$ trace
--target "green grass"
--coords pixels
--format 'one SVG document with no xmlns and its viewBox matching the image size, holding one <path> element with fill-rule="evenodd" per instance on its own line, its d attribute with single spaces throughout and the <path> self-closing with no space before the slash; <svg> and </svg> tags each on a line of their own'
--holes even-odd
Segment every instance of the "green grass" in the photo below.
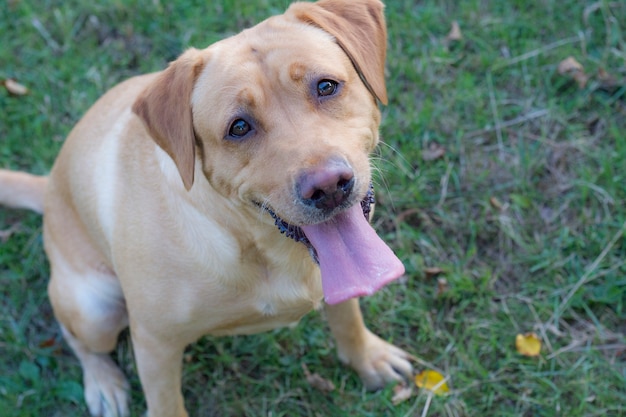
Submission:
<svg viewBox="0 0 626 417">
<path fill-rule="evenodd" d="M 374 393 L 364 392 L 355 374 L 339 365 L 321 313 L 309 314 L 296 329 L 245 337 L 207 338 L 188 349 L 184 377 L 186 405 L 193 416 L 626 416 L 626 123 L 626 3 L 585 1 L 389 0 L 386 7 L 389 28 L 388 85 L 390 99 L 381 130 L 385 142 L 376 156 L 378 192 L 377 228 L 404 261 L 407 271 L 405 282 L 391 286 L 362 302 L 367 322 L 374 331 L 422 359 L 417 368 L 434 367 L 449 376 L 450 395 L 430 399 L 424 391 L 398 405 L 391 404 L 392 388 Z M 224 1 L 156 0 L 107 1 L 9 0 L 0 15 L 0 78 L 14 78 L 31 89 L 29 95 L 13 98 L 0 89 L 0 166 L 46 173 L 69 130 L 99 95 L 118 82 L 137 73 L 158 70 L 188 46 L 202 47 L 286 8 L 287 0 Z M 0 229 L 15 231 L 0 243 L 0 416 L 52 416 L 85 415 L 79 365 L 62 341 L 46 297 L 47 265 L 42 250 L 40 217 L 24 212 L 0 210 Z M 144 405 L 128 339 L 125 335 L 115 356 L 132 381 L 134 415 L 142 415 Z M 540 358 L 523 358 L 514 349 L 515 334 L 534 331 L 544 340 Z M 585 88 L 557 72 L 558 63 L 569 56 L 576 57 L 591 78 Z M 336 384 L 336 391 L 324 394 L 306 384 L 302 364 Z M 452 42 L 445 38 L 454 19 L 459 22 L 464 39 Z M 445 147 L 445 155 L 435 160 L 427 157 L 430 146 Z M 601 79 L 604 70 L 615 82 Z"/>
</svg>

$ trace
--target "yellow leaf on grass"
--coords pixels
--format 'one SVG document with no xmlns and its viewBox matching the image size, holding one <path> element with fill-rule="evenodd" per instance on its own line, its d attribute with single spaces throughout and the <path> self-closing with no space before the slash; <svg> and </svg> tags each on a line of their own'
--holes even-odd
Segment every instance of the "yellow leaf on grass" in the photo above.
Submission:
<svg viewBox="0 0 626 417">
<path fill-rule="evenodd" d="M 539 355 L 541 350 L 541 341 L 535 333 L 527 333 L 523 335 L 519 333 L 516 337 L 516 348 L 519 353 L 525 356 L 529 356 L 533 357 Z"/>
<path fill-rule="evenodd" d="M 420 388 L 427 389 L 436 394 L 442 395 L 450 391 L 445 381 L 445 377 L 436 371 L 430 370 L 425 370 L 415 376 L 415 384 Z"/>
</svg>

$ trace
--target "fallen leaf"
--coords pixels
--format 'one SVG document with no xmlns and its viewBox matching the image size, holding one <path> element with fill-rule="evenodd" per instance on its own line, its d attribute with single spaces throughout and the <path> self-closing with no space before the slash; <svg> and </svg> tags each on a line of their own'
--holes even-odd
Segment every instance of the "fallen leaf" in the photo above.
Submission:
<svg viewBox="0 0 626 417">
<path fill-rule="evenodd" d="M 50 348 L 55 346 L 56 344 L 57 346 L 57 341 L 55 337 L 51 337 L 39 343 L 39 347 L 42 348 Z"/>
<path fill-rule="evenodd" d="M 541 342 L 537 335 L 532 332 L 530 332 L 523 335 L 519 333 L 516 337 L 515 345 L 517 350 L 521 355 L 533 357 L 539 355 L 541 350 Z"/>
<path fill-rule="evenodd" d="M 310 373 L 306 364 L 302 363 L 302 368 L 305 374 L 306 379 L 309 384 L 314 388 L 320 391 L 325 392 L 332 392 L 335 388 L 333 382 L 320 376 L 319 374 L 315 373 L 312 374 Z"/>
<path fill-rule="evenodd" d="M 438 372 L 433 370 L 425 370 L 415 376 L 415 383 L 417 387 L 426 389 L 438 395 L 442 395 L 449 392 L 449 388 L 445 381 L 445 377 Z"/>
<path fill-rule="evenodd" d="M 393 389 L 394 394 L 391 400 L 393 405 L 397 405 L 409 399 L 413 394 L 413 387 L 410 385 L 401 384 L 397 384 Z"/>
<path fill-rule="evenodd" d="M 585 87 L 589 79 L 589 77 L 585 74 L 583 66 L 574 58 L 570 56 L 559 63 L 557 70 L 558 70 L 559 74 L 568 76 L 575 80 L 581 89 Z"/>
<path fill-rule="evenodd" d="M 463 36 L 459 25 L 457 21 L 453 21 L 451 24 L 451 29 L 446 38 L 449 41 L 459 41 L 463 39 Z"/>
<path fill-rule="evenodd" d="M 558 68 L 558 72 L 562 75 L 578 71 L 584 71 L 583 67 L 574 57 L 570 56 L 559 63 Z"/>
<path fill-rule="evenodd" d="M 502 203 L 497 197 L 493 196 L 489 199 L 490 204 L 493 208 L 499 210 L 497 211 L 502 211 L 504 207 Z"/>
<path fill-rule="evenodd" d="M 442 268 L 438 267 L 427 267 L 424 269 L 424 273 L 428 276 L 435 276 L 440 274 L 444 272 Z"/>
<path fill-rule="evenodd" d="M 16 81 L 12 79 L 4 79 L 3 84 L 6 89 L 11 95 L 18 96 L 22 96 L 28 94 L 29 90 L 24 86 Z"/>
<path fill-rule="evenodd" d="M 426 149 L 422 150 L 422 159 L 425 161 L 431 161 L 439 159 L 443 157 L 446 153 L 446 149 L 438 143 L 431 142 Z"/>
<path fill-rule="evenodd" d="M 408 218 L 414 216 L 418 216 L 420 212 L 419 209 L 413 208 L 412 208 L 404 211 L 403 211 L 397 215 L 396 219 L 397 223 L 400 223 L 404 221 Z"/>
</svg>

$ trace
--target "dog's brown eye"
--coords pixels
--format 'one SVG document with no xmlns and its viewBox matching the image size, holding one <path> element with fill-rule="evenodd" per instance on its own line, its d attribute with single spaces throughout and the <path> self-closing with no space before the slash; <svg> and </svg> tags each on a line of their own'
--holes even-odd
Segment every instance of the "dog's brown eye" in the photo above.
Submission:
<svg viewBox="0 0 626 417">
<path fill-rule="evenodd" d="M 317 86 L 317 90 L 318 96 L 322 97 L 323 96 L 328 96 L 332 95 L 337 91 L 338 83 L 334 81 L 325 79 L 318 82 Z"/>
<path fill-rule="evenodd" d="M 231 125 L 229 131 L 229 135 L 233 137 L 238 138 L 245 136 L 246 134 L 250 132 L 251 128 L 250 124 L 246 121 L 242 119 L 236 119 Z"/>
</svg>

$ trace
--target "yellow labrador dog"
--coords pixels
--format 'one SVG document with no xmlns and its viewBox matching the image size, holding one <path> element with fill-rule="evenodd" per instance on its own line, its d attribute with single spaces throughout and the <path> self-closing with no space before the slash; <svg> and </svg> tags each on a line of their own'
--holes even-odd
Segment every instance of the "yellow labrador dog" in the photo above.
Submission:
<svg viewBox="0 0 626 417">
<path fill-rule="evenodd" d="M 371 333 L 364 325 L 356 297 L 371 294 L 403 273 L 403 266 L 368 224 L 371 172 L 368 155 L 378 143 L 380 115 L 377 101 L 387 104 L 384 74 L 386 35 L 382 4 L 376 0 L 321 0 L 316 3 L 295 3 L 285 12 L 203 50 L 190 49 L 161 72 L 132 78 L 109 91 L 90 109 L 69 135 L 48 178 L 6 171 L 0 171 L 0 202 L 44 212 L 44 242 L 51 265 L 49 295 L 64 336 L 83 367 L 86 402 L 92 416 L 128 416 L 128 383 L 110 357 L 121 331 L 129 325 L 139 373 L 150 416 L 187 416 L 181 392 L 181 360 L 185 347 L 204 335 L 249 334 L 291 324 L 323 303 L 341 360 L 353 367 L 370 389 L 412 374 L 409 355 Z"/>
</svg>

